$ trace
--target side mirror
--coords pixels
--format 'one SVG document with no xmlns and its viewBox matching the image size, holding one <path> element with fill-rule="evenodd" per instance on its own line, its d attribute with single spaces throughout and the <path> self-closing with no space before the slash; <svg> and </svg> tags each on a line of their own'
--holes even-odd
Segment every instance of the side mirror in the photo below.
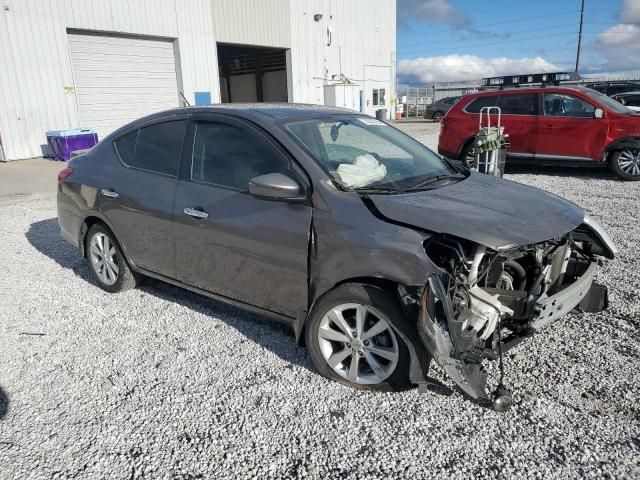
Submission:
<svg viewBox="0 0 640 480">
<path fill-rule="evenodd" d="M 251 195 L 261 198 L 276 200 L 280 200 L 299 201 L 304 199 L 300 185 L 295 181 L 286 175 L 279 173 L 272 173 L 255 177 L 249 181 L 249 191 Z"/>
<path fill-rule="evenodd" d="M 596 118 L 600 119 L 604 117 L 604 113 L 603 109 L 597 108 L 596 108 L 594 112 L 594 118 Z"/>
</svg>

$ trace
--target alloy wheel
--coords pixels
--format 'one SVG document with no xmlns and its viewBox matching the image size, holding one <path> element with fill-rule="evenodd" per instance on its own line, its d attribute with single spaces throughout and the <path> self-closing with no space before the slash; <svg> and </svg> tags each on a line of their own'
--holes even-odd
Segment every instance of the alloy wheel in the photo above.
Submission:
<svg viewBox="0 0 640 480">
<path fill-rule="evenodd" d="M 638 176 L 640 175 L 640 149 L 633 149 L 629 148 L 621 151 L 617 159 L 618 165 L 623 172 L 629 175 Z"/>
<path fill-rule="evenodd" d="M 394 372 L 399 360 L 399 348 L 397 340 L 388 320 L 382 313 L 370 306 L 354 303 L 349 303 L 336 306 L 327 312 L 321 320 L 318 332 L 318 341 L 321 352 L 328 365 L 340 376 L 353 383 L 363 385 L 377 384 L 385 380 Z"/>
<path fill-rule="evenodd" d="M 90 256 L 92 265 L 97 275 L 102 282 L 107 285 L 114 285 L 118 279 L 119 269 L 117 254 L 115 246 L 108 236 L 100 232 L 96 232 L 92 237 L 90 243 Z"/>
<path fill-rule="evenodd" d="M 443 114 L 439 112 L 433 113 L 432 120 L 437 123 L 441 122 L 442 118 L 443 118 Z"/>
</svg>

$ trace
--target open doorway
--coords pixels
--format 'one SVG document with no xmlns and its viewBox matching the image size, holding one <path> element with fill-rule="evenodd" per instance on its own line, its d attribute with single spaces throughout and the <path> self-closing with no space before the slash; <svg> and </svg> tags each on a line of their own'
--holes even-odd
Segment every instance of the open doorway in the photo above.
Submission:
<svg viewBox="0 0 640 480">
<path fill-rule="evenodd" d="M 288 102 L 286 49 L 235 45 L 218 43 L 217 47 L 222 103 L 237 102 Z"/>
</svg>

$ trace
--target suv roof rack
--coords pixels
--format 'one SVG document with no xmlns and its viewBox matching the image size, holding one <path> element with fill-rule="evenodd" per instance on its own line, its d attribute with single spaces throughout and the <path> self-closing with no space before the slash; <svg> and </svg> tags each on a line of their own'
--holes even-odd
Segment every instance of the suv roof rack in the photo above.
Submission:
<svg viewBox="0 0 640 480">
<path fill-rule="evenodd" d="M 482 79 L 482 89 L 496 88 L 501 90 L 505 88 L 517 88 L 521 86 L 531 86 L 535 85 L 548 86 L 548 85 L 559 86 L 560 82 L 571 81 L 575 81 L 580 79 L 580 75 L 576 72 L 554 72 L 550 73 L 545 73 L 501 76 L 495 77 L 487 77 Z"/>
</svg>

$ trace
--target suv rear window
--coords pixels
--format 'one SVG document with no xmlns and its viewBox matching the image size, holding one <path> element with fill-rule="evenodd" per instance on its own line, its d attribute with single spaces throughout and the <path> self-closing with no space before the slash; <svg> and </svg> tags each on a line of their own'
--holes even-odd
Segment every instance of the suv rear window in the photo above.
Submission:
<svg viewBox="0 0 640 480">
<path fill-rule="evenodd" d="M 521 94 L 501 95 L 499 98 L 498 105 L 501 109 L 501 114 L 528 115 L 537 115 L 537 94 L 533 93 Z"/>
</svg>

